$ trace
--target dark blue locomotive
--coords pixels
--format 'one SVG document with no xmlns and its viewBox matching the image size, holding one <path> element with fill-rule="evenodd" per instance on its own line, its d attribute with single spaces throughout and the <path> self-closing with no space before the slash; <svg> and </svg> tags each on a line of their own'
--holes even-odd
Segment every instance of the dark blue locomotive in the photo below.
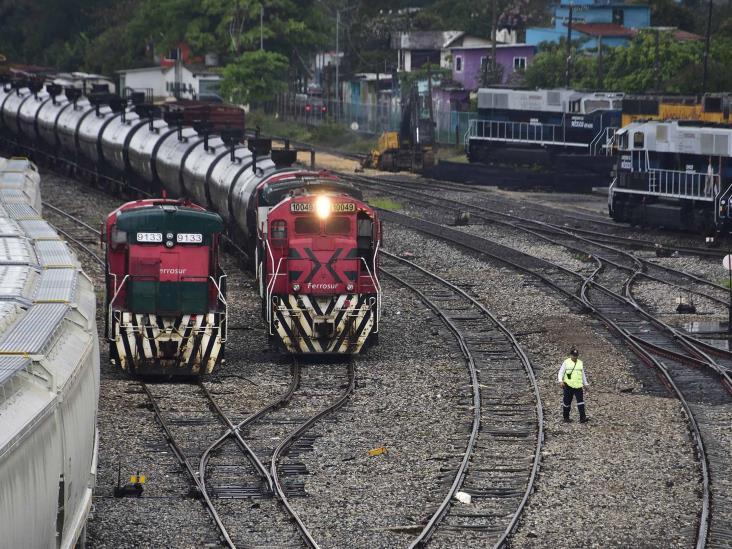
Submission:
<svg viewBox="0 0 732 549">
<path fill-rule="evenodd" d="M 549 172 L 561 172 L 571 175 L 577 173 L 597 176 L 596 185 L 607 185 L 612 162 L 608 155 L 613 134 L 621 125 L 622 94 L 601 92 L 583 93 L 570 90 L 540 90 L 532 91 L 495 88 L 483 88 L 478 91 L 478 117 L 471 120 L 465 138 L 465 148 L 469 161 L 490 164 L 539 165 Z"/>
</svg>

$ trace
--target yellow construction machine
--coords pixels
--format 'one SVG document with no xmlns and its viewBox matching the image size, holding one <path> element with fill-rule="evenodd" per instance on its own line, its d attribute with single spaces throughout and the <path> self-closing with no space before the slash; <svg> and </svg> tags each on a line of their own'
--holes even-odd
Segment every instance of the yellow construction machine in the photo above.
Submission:
<svg viewBox="0 0 732 549">
<path fill-rule="evenodd" d="M 415 85 L 406 101 L 402 99 L 402 117 L 399 131 L 388 131 L 381 134 L 378 141 L 377 148 L 372 150 L 364 162 L 364 167 L 380 169 L 386 171 L 398 171 L 403 170 L 418 171 L 434 165 L 434 124 L 431 117 L 425 118 L 420 115 L 419 98 Z"/>
</svg>

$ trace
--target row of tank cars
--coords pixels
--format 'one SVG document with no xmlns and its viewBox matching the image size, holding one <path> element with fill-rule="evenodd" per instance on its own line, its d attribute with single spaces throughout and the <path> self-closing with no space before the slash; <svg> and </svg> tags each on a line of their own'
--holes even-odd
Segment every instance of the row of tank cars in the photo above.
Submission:
<svg viewBox="0 0 732 549">
<path fill-rule="evenodd" d="M 40 178 L 35 164 L 23 158 L 0 158 L 0 547 L 72 547 L 83 544 L 86 520 L 91 508 L 95 479 L 98 438 L 96 430 L 96 414 L 99 391 L 99 353 L 96 323 L 96 300 L 92 283 L 82 271 L 74 254 L 56 232 L 41 216 Z"/>
<path fill-rule="evenodd" d="M 355 354 L 377 340 L 381 303 L 377 256 L 382 232 L 375 210 L 363 202 L 357 189 L 332 174 L 294 167 L 296 152 L 288 147 L 273 150 L 271 139 L 250 138 L 243 144 L 243 110 L 180 104 L 163 109 L 143 102 L 134 94 L 129 102 L 98 89 L 84 97 L 79 90 L 35 81 L 17 81 L 0 87 L 0 131 L 7 146 L 86 174 L 105 185 L 154 197 L 164 194 L 215 212 L 221 217 L 223 230 L 248 254 L 256 277 L 270 340 L 294 354 Z M 194 247 L 211 244 L 206 234 L 179 227 L 167 230 L 165 218 L 190 207 L 180 204 L 150 203 L 140 215 L 149 219 L 129 230 L 112 232 L 108 222 L 106 239 L 117 238 L 128 257 L 178 253 L 176 266 L 163 265 L 107 266 L 115 279 L 107 284 L 111 346 L 124 365 L 134 365 L 137 372 L 183 363 L 179 359 L 189 348 L 182 335 L 164 347 L 153 345 L 159 327 L 171 334 L 185 315 L 211 315 L 219 319 L 212 336 L 221 350 L 225 341 L 225 299 L 222 276 L 212 260 L 208 270 L 195 274 L 208 280 L 208 301 L 191 299 L 200 306 L 186 309 L 184 303 L 195 282 L 189 278 Z M 180 373 L 211 371 L 211 361 L 202 355 L 192 365 L 189 360 Z M 156 298 L 141 299 L 132 287 L 143 281 L 154 283 L 145 290 Z M 178 294 L 179 298 L 161 299 L 165 292 Z M 209 257 L 214 258 L 216 249 L 209 246 Z M 108 258 L 114 246 L 108 241 Z"/>
</svg>

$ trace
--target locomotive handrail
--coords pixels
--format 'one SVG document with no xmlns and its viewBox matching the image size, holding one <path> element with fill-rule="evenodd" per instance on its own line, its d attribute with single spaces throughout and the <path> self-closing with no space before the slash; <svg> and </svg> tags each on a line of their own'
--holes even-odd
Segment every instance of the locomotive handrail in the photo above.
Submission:
<svg viewBox="0 0 732 549">
<path fill-rule="evenodd" d="M 468 138 L 509 141 L 541 144 L 550 143 L 586 147 L 586 143 L 573 143 L 566 140 L 564 125 L 538 123 L 471 119 L 466 134 L 466 144 Z"/>
<path fill-rule="evenodd" d="M 608 126 L 600 129 L 590 144 L 590 151 L 593 156 L 598 156 L 598 150 L 605 150 L 605 155 L 608 156 L 611 145 L 614 140 L 615 131 L 619 128 Z M 603 142 L 604 137 L 604 144 Z"/>
<path fill-rule="evenodd" d="M 111 340 L 110 334 L 110 330 L 112 325 L 113 317 L 113 306 L 116 299 L 130 276 L 130 275 L 126 273 L 124 277 L 118 288 L 117 285 L 117 276 L 115 273 L 111 273 L 114 278 L 114 282 L 115 292 L 112 298 L 109 302 L 108 311 L 107 334 L 107 339 Z"/>
<path fill-rule="evenodd" d="M 269 330 L 269 335 L 274 335 L 272 331 L 271 322 L 272 312 L 271 302 L 274 286 L 282 264 L 283 258 L 280 258 L 277 265 L 277 268 L 271 278 L 268 282 L 266 296 L 267 294 L 267 319 Z"/>
<path fill-rule="evenodd" d="M 226 342 L 228 334 L 228 304 L 220 288 L 221 288 L 223 279 L 227 278 L 227 274 L 224 274 L 219 277 L 218 285 L 213 276 L 208 276 L 217 291 L 217 298 L 224 306 L 224 316 L 225 328 L 224 333 L 221 340 L 222 344 Z"/>
<path fill-rule="evenodd" d="M 377 291 L 376 324 L 376 328 L 373 333 L 379 333 L 379 325 L 381 306 L 381 300 L 382 292 L 380 282 L 376 274 L 376 258 L 378 254 L 379 243 L 377 242 L 373 257 L 374 265 L 374 269 L 373 273 L 372 273 L 366 260 L 364 257 L 360 257 L 361 261 L 363 262 L 369 276 L 372 280 Z"/>
</svg>

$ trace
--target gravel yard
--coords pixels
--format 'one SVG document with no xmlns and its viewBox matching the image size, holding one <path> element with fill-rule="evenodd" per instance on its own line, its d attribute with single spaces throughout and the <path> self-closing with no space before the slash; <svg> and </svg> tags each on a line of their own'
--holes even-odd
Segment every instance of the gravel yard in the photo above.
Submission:
<svg viewBox="0 0 732 549">
<path fill-rule="evenodd" d="M 660 389 L 656 380 L 635 363 L 634 357 L 624 352 L 603 328 L 586 316 L 576 314 L 562 301 L 538 288 L 529 280 L 502 267 L 494 267 L 432 239 L 389 225 L 388 249 L 394 253 L 413 253 L 415 262 L 446 276 L 457 283 L 471 285 L 473 291 L 519 335 L 522 345 L 529 351 L 539 377 L 546 413 L 546 440 L 543 465 L 537 491 L 532 497 L 513 543 L 515 547 L 555 547 L 567 545 L 566 532 L 571 528 L 573 532 L 572 545 L 586 547 L 641 545 L 686 547 L 692 542 L 693 531 L 687 527 L 698 513 L 699 503 L 695 493 L 699 479 L 684 417 L 679 403 Z M 556 372 L 570 345 L 579 346 L 586 364 L 591 387 L 586 398 L 591 423 L 566 425 L 559 421 L 561 395 L 556 382 Z M 476 284 L 475 272 L 482 274 Z"/>
<path fill-rule="evenodd" d="M 639 361 L 599 323 L 531 278 L 397 226 L 386 226 L 384 246 L 468 289 L 514 331 L 534 364 L 545 409 L 546 436 L 539 479 L 512 543 L 514 547 L 609 546 L 688 547 L 694 539 L 693 522 L 699 511 L 699 474 L 682 408 Z M 313 449 L 297 457 L 306 467 L 305 498 L 291 497 L 291 502 L 322 547 L 406 547 L 445 493 L 466 444 L 470 419 L 469 379 L 463 359 L 453 337 L 412 292 L 384 279 L 384 309 L 379 345 L 357 359 L 357 392 L 336 415 L 312 428 Z M 132 382 L 107 360 L 104 343 L 99 418 L 101 436 L 99 469 L 94 518 L 89 525 L 89 541 L 92 547 L 168 546 L 183 547 L 217 546 L 218 535 L 200 502 L 190 496 L 190 480 L 174 458 L 138 384 Z M 255 287 L 235 259 L 228 257 L 230 319 L 226 360 L 206 382 L 215 399 L 235 422 L 283 391 L 290 379 L 287 357 L 268 352 Z M 121 201 L 64 178 L 43 174 L 44 198 L 95 226 Z M 571 345 L 579 346 L 591 386 L 586 396 L 590 424 L 561 424 L 561 393 L 555 379 L 558 368 Z M 566 249 L 496 225 L 471 225 L 462 229 L 584 273 L 594 268 L 594 262 Z M 692 320 L 725 320 L 726 310 L 703 298 L 694 300 L 700 314 L 687 317 L 674 314 L 675 300 L 664 285 L 642 279 L 633 288 L 639 303 L 681 325 Z M 113 499 L 119 464 L 124 478 L 139 471 L 149 477 L 142 499 Z M 651 260 L 716 280 L 711 261 L 674 257 Z M 404 206 L 405 213 L 449 223 L 449 212 Z M 86 255 L 78 254 L 102 298 L 103 273 Z M 722 429 L 712 450 L 724 455 L 732 443 Z M 729 425 L 729 406 L 708 413 Z M 63 227 L 65 221 L 46 210 L 48 220 Z M 387 451 L 370 457 L 369 450 L 383 447 Z M 456 503 L 458 511 L 471 511 L 465 504 Z M 592 211 L 592 197 L 581 208 Z"/>
</svg>

